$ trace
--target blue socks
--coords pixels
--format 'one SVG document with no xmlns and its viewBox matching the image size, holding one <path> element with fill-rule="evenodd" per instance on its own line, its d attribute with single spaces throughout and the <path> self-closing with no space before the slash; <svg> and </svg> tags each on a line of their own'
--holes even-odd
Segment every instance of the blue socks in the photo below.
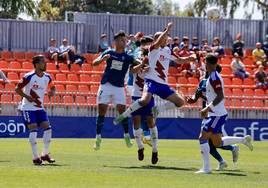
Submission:
<svg viewBox="0 0 268 188">
<path fill-rule="evenodd" d="M 220 162 L 224 161 L 223 160 L 223 159 L 219 153 L 218 152 L 216 148 L 213 144 L 211 139 L 209 139 L 210 153 L 214 158 Z"/>
<path fill-rule="evenodd" d="M 129 118 L 127 117 L 122 121 L 124 132 L 125 134 L 129 133 Z"/>
<path fill-rule="evenodd" d="M 227 146 L 223 146 L 217 147 L 222 149 L 225 150 L 230 150 L 230 151 L 234 150 L 234 146 L 233 145 L 229 145 Z"/>
</svg>

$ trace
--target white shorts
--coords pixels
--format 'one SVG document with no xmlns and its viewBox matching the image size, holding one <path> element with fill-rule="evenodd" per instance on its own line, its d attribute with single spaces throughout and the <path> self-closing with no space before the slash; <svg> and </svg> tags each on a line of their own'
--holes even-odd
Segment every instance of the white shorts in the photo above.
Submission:
<svg viewBox="0 0 268 188">
<path fill-rule="evenodd" d="M 127 92 L 128 92 L 130 96 L 132 96 L 133 88 L 133 86 L 127 85 Z"/>
<path fill-rule="evenodd" d="M 111 101 L 111 97 L 113 99 L 112 103 L 116 106 L 117 104 L 126 105 L 126 98 L 125 94 L 124 87 L 118 87 L 114 86 L 109 83 L 105 83 L 107 84 L 101 84 L 98 91 L 97 100 L 97 104 L 104 104 L 109 105 Z"/>
</svg>

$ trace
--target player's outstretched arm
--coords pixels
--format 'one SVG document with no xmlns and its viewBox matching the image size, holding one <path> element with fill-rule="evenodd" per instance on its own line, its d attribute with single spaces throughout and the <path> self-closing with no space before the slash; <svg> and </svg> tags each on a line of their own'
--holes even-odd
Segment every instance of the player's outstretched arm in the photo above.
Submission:
<svg viewBox="0 0 268 188">
<path fill-rule="evenodd" d="M 190 56 L 188 57 L 178 57 L 177 59 L 173 60 L 175 63 L 179 64 L 183 64 L 193 61 L 195 61 L 196 58 L 194 56 Z"/>
<path fill-rule="evenodd" d="M 148 57 L 143 58 L 143 61 L 141 61 L 137 60 L 139 59 L 135 59 L 135 63 L 136 65 L 131 66 L 129 72 L 130 74 L 134 74 L 138 72 L 141 68 L 143 68 L 146 62 L 148 62 Z"/>
<path fill-rule="evenodd" d="M 93 66 L 97 66 L 101 64 L 101 63 L 106 61 L 110 58 L 110 54 L 107 54 L 105 55 L 101 58 L 100 59 L 98 58 L 93 61 Z"/>
<path fill-rule="evenodd" d="M 173 24 L 171 21 L 168 25 L 167 29 L 160 35 L 156 42 L 154 46 L 156 50 L 157 49 L 158 49 L 160 45 L 164 42 L 167 36 L 172 28 Z"/>
<path fill-rule="evenodd" d="M 196 102 L 197 102 L 197 101 L 201 96 L 203 98 L 204 97 L 202 92 L 200 88 L 198 88 L 200 87 L 196 88 L 195 93 L 192 97 L 187 98 L 187 103 L 192 104 Z"/>
<path fill-rule="evenodd" d="M 22 90 L 22 89 L 17 86 L 16 85 L 15 92 L 22 97 L 24 97 L 30 102 L 34 102 L 35 100 L 36 99 L 32 97 L 25 94 Z"/>
</svg>

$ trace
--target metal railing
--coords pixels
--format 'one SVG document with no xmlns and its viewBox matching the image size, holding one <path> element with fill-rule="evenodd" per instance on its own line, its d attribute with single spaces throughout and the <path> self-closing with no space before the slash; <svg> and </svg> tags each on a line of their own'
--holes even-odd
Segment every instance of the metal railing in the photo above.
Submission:
<svg viewBox="0 0 268 188">
<path fill-rule="evenodd" d="M 49 116 L 79 116 L 96 117 L 98 113 L 98 110 L 96 102 L 97 100 L 97 92 L 77 91 L 57 91 L 55 95 L 51 97 L 46 94 L 43 104 L 44 104 L 44 108 Z M 226 105 L 228 112 L 228 118 L 239 119 L 268 119 L 268 96 L 232 95 L 225 96 L 226 100 Z M 202 101 L 200 100 L 196 103 L 191 105 L 186 103 L 183 107 L 173 110 L 169 110 L 161 113 L 158 117 L 179 118 L 199 118 L 200 114 L 199 112 L 202 108 Z M 17 106 L 21 99 L 13 90 L 1 90 L 1 101 L 2 115 L 17 115 Z M 115 108 L 113 104 L 110 104 L 107 112 L 106 117 L 114 117 L 119 115 Z M 155 105 L 160 105 L 166 103 L 167 101 L 155 96 Z M 126 93 L 127 97 L 127 104 L 129 105 L 131 103 L 131 99 Z M 185 94 L 186 98 L 192 94 Z"/>
<path fill-rule="evenodd" d="M 211 21 L 206 18 L 178 17 L 159 16 L 139 15 L 111 14 L 73 12 L 67 12 L 74 14 L 74 21 L 90 24 L 98 24 L 99 31 L 106 34 L 109 44 L 113 44 L 113 36 L 120 30 L 124 30 L 128 34 L 136 34 L 139 30 L 146 35 L 153 34 L 158 31 L 162 31 L 168 22 L 173 22 L 174 25 L 170 34 L 173 37 L 178 36 L 182 42 L 183 36 L 188 36 L 191 43 L 193 37 L 199 37 L 199 44 L 201 44 L 203 39 L 207 39 L 209 45 L 213 43 L 214 37 L 220 37 L 222 45 L 226 48 L 232 48 L 232 45 L 235 40 L 238 33 L 242 34 L 242 38 L 245 43 L 245 48 L 254 49 L 256 42 L 260 42 L 264 41 L 268 26 L 268 21 L 264 20 L 253 20 L 231 19 L 221 19 L 215 22 Z"/>
</svg>

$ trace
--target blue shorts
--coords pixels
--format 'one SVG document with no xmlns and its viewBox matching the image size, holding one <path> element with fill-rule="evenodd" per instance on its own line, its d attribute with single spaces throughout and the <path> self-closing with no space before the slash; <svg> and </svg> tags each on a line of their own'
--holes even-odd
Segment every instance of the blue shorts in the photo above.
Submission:
<svg viewBox="0 0 268 188">
<path fill-rule="evenodd" d="M 171 95 L 175 93 L 176 93 L 175 90 L 172 89 L 169 85 L 165 84 L 161 84 L 149 79 L 146 79 L 145 77 L 144 90 L 146 92 L 150 92 L 151 94 L 155 94 L 162 98 L 163 99 L 165 99 Z"/>
<path fill-rule="evenodd" d="M 46 113 L 44 110 L 40 110 L 32 111 L 22 110 L 22 116 L 24 121 L 26 125 L 34 124 L 35 123 L 39 126 L 42 122 L 49 121 Z"/>
<path fill-rule="evenodd" d="M 151 100 L 146 106 L 140 108 L 130 114 L 133 116 L 136 116 L 141 115 L 139 116 L 143 115 L 148 116 L 153 116 L 152 113 L 151 108 L 155 106 L 154 100 L 153 96 Z M 133 97 L 132 95 L 132 103 L 137 100 L 141 98 L 139 97 Z"/>
<path fill-rule="evenodd" d="M 204 122 L 202 129 L 207 132 L 213 132 L 216 136 L 218 133 L 222 133 L 222 128 L 224 125 L 227 119 L 227 113 L 226 115 L 220 116 L 214 116 L 208 117 L 207 121 Z"/>
</svg>

